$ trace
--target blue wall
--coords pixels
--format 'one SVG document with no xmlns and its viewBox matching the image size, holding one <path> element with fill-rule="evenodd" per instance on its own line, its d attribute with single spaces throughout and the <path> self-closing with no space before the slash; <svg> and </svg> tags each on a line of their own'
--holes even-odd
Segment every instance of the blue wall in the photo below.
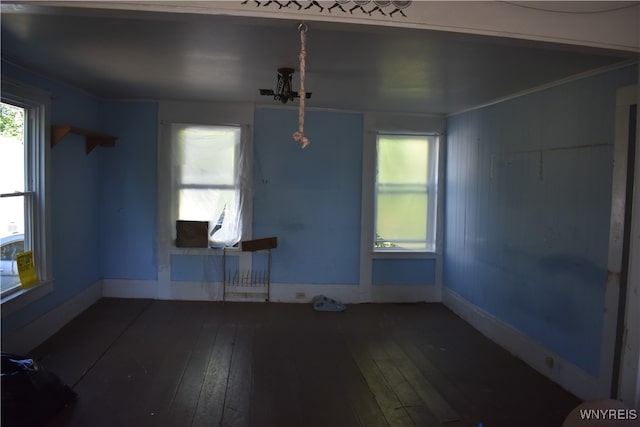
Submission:
<svg viewBox="0 0 640 427">
<path fill-rule="evenodd" d="M 98 244 L 100 237 L 97 214 L 100 176 L 99 171 L 99 154 L 86 156 L 84 137 L 69 134 L 51 150 L 51 168 L 50 172 L 51 186 L 51 229 L 53 257 L 53 275 L 55 282 L 55 292 L 47 298 L 27 308 L 22 315 L 26 319 L 35 317 L 39 312 L 55 306 L 99 279 L 99 251 Z M 37 75 L 32 74 L 2 62 L 2 74 L 51 93 L 51 124 L 69 124 L 88 129 L 101 130 L 99 113 L 100 105 L 97 99 L 69 86 L 47 80 Z M 3 332 L 12 322 L 12 318 L 3 318 Z"/>
<path fill-rule="evenodd" d="M 311 138 L 311 145 L 303 150 L 292 140 L 292 134 L 298 127 L 298 111 L 279 109 L 257 109 L 254 118 L 254 223 L 253 238 L 278 236 L 278 249 L 273 251 L 272 283 L 331 284 L 359 284 L 359 270 L 363 121 L 362 114 L 310 111 L 305 114 L 305 133 Z"/>
<path fill-rule="evenodd" d="M 445 285 L 475 305 L 524 333 L 593 375 L 598 375 L 606 278 L 613 155 L 615 101 L 616 88 L 635 83 L 638 68 L 630 67 L 567 84 L 478 110 L 454 116 L 448 121 L 444 273 Z"/>
<path fill-rule="evenodd" d="M 99 279 L 99 254 L 98 243 L 100 238 L 97 215 L 98 207 L 97 195 L 99 190 L 99 154 L 86 156 L 83 138 L 73 135 L 69 135 L 51 150 L 51 228 L 53 259 L 54 292 L 13 314 L 2 318 L 2 330 L 3 334 L 21 327 L 75 295 Z M 2 61 L 2 71 L 3 75 L 47 91 L 51 94 L 51 124 L 69 124 L 90 129 L 99 129 L 99 101 L 91 96 L 65 85 L 50 81 Z"/>
<path fill-rule="evenodd" d="M 436 259 L 374 259 L 372 265 L 372 285 L 436 285 Z"/>
<path fill-rule="evenodd" d="M 106 103 L 70 86 L 57 83 L 2 61 L 2 75 L 51 93 L 51 124 L 67 124 L 111 134 L 119 137 L 115 148 L 97 147 L 87 156 L 83 137 L 69 134 L 51 150 L 51 210 L 52 264 L 54 283 L 53 292 L 20 310 L 2 318 L 2 333 L 6 334 L 23 326 L 63 303 L 104 277 L 116 277 L 155 278 L 155 270 L 148 267 L 155 262 L 156 133 L 158 119 L 150 120 L 156 110 L 155 103 Z M 118 224 L 126 223 L 130 230 L 118 231 Z M 107 253 L 104 248 L 115 249 L 114 240 L 119 250 Z"/>
<path fill-rule="evenodd" d="M 102 117 L 105 130 L 118 137 L 115 148 L 104 149 L 101 155 L 101 176 L 99 196 L 100 208 L 99 214 L 101 227 L 101 278 L 147 279 L 155 280 L 157 276 L 156 252 L 157 216 L 157 161 L 158 117 L 157 104 L 146 102 L 104 102 L 102 110 Z"/>
</svg>

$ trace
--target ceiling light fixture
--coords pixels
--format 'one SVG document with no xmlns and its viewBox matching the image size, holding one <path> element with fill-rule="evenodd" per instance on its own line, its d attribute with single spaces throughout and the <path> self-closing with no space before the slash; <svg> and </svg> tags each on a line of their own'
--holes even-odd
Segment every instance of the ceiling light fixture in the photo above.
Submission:
<svg viewBox="0 0 640 427">
<path fill-rule="evenodd" d="M 288 101 L 292 101 L 299 96 L 298 92 L 292 91 L 292 76 L 294 72 L 294 68 L 283 67 L 277 69 L 277 79 L 275 91 L 271 89 L 259 89 L 260 95 L 267 96 L 273 96 L 273 100 L 279 101 L 285 105 Z M 307 92 L 306 97 L 308 100 L 311 96 L 311 93 Z"/>
</svg>

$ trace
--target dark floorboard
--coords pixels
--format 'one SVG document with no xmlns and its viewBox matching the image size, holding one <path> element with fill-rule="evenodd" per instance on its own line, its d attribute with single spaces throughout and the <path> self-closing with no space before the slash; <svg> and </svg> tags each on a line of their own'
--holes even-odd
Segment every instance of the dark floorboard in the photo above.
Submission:
<svg viewBox="0 0 640 427">
<path fill-rule="evenodd" d="M 567 413 L 580 403 L 578 399 L 548 380 L 480 334 L 441 304 L 372 304 L 350 305 L 344 313 L 318 313 L 310 305 L 102 299 L 30 354 L 77 391 L 79 399 L 52 420 L 50 427 L 74 426 L 274 426 L 349 427 L 392 426 L 475 427 L 482 422 L 485 427 L 560 427 Z"/>
</svg>

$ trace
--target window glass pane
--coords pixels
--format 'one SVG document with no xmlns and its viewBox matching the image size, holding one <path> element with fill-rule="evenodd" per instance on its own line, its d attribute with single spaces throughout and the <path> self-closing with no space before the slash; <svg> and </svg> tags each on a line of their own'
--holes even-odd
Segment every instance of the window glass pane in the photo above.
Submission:
<svg viewBox="0 0 640 427">
<path fill-rule="evenodd" d="M 0 102 L 0 193 L 24 192 L 25 188 L 25 176 L 24 121 L 24 109 L 19 107 Z M 4 224 L 0 224 L 1 231 Z"/>
<path fill-rule="evenodd" d="M 24 234 L 14 234 L 0 239 L 0 290 L 3 292 L 19 285 L 20 281 L 17 268 L 16 255 L 19 253 L 24 252 Z"/>
<path fill-rule="evenodd" d="M 24 122 L 25 112 L 23 108 L 0 102 L 0 194 L 8 194 L 25 191 L 25 157 L 24 134 Z M 11 197 L 1 197 L 0 202 L 0 238 L 9 235 L 25 232 L 25 202 L 23 196 L 15 196 Z"/>
<path fill-rule="evenodd" d="M 209 221 L 210 241 L 216 244 L 230 245 L 238 242 L 242 235 L 241 222 L 237 220 L 241 215 L 241 206 L 239 192 L 235 190 L 205 189 L 183 189 L 178 191 L 179 203 L 179 220 Z"/>
<path fill-rule="evenodd" d="M 377 139 L 375 213 L 375 232 L 374 247 L 378 250 L 392 249 L 411 250 L 435 250 L 435 208 L 437 189 L 437 163 L 428 156 L 437 156 L 437 137 L 426 135 L 398 135 L 380 134 Z"/>
<path fill-rule="evenodd" d="M 0 223 L 2 228 L 0 228 L 0 238 L 10 235 L 17 234 L 25 234 L 25 197 L 21 195 L 20 196 L 4 197 L 0 198 Z"/>
<path fill-rule="evenodd" d="M 177 140 L 177 160 L 179 167 L 178 183 L 182 184 L 199 185 L 234 185 L 236 174 L 236 155 L 240 139 L 240 129 L 228 127 L 198 126 L 189 126 L 179 130 Z"/>
<path fill-rule="evenodd" d="M 385 136 L 380 136 L 378 140 L 378 176 L 377 178 L 379 183 L 413 183 L 426 184 L 428 177 L 427 169 L 428 161 L 428 138 L 424 137 L 402 136 L 403 137 Z"/>
<path fill-rule="evenodd" d="M 210 232 L 210 242 L 213 247 L 231 246 L 242 239 L 242 209 L 243 205 L 242 190 L 242 163 L 241 128 L 230 126 L 172 124 L 172 139 L 173 171 L 177 220 L 208 221 Z"/>
<path fill-rule="evenodd" d="M 420 240 L 425 241 L 427 237 L 427 212 L 428 199 L 426 193 L 421 194 L 411 193 L 407 194 L 397 193 L 379 193 L 377 202 L 376 223 L 376 227 L 377 233 L 381 239 L 393 242 L 400 240 Z"/>
<path fill-rule="evenodd" d="M 0 103 L 0 194 L 8 194 L 25 191 L 25 162 L 24 125 L 25 109 L 6 103 Z M 25 196 L 0 197 L 0 286 L 1 292 L 19 286 L 20 282 L 17 269 L 16 255 L 25 251 L 24 237 L 25 233 Z"/>
<path fill-rule="evenodd" d="M 183 189 L 179 191 L 179 210 L 178 219 L 182 220 L 205 221 L 209 221 L 213 218 L 218 218 L 226 206 L 232 206 L 235 204 L 236 190 L 206 189 Z"/>
</svg>

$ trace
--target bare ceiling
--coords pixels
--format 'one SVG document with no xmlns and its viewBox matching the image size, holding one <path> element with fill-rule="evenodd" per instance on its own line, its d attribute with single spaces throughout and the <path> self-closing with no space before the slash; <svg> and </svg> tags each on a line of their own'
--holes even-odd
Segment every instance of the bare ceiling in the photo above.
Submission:
<svg viewBox="0 0 640 427">
<path fill-rule="evenodd" d="M 299 34 L 297 29 L 299 22 L 291 20 L 194 14 L 49 7 L 34 7 L 3 5 L 1 17 L 2 57 L 15 64 L 76 86 L 104 99 L 157 99 L 250 102 L 279 105 L 277 101 L 259 95 L 258 88 L 274 88 L 277 68 L 286 66 L 298 69 Z M 307 36 L 307 70 L 306 89 L 314 94 L 307 106 L 365 111 L 388 111 L 445 114 L 454 113 L 553 82 L 635 59 L 636 53 L 437 31 L 310 21 Z M 294 88 L 298 88 L 298 73 L 294 74 Z"/>
</svg>

